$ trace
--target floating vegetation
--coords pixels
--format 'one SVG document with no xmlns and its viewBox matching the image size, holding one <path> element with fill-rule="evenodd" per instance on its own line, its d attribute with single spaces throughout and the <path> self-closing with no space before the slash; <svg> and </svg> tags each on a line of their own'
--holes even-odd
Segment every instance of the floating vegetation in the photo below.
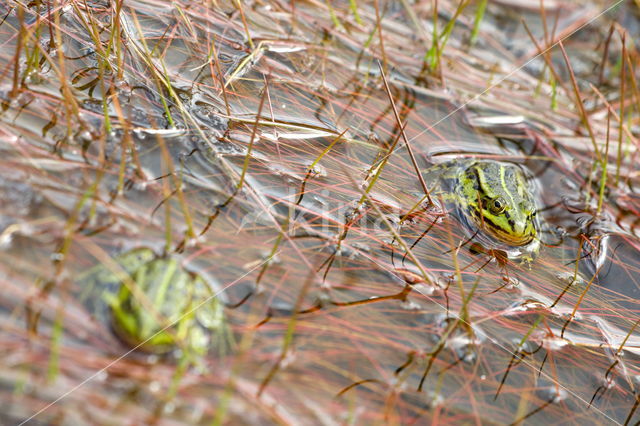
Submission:
<svg viewBox="0 0 640 426">
<path fill-rule="evenodd" d="M 637 171 L 640 100 L 638 85 L 640 14 L 638 1 L 603 4 L 593 1 L 391 1 L 369 0 L 222 2 L 89 0 L 7 1 L 0 4 L 0 376 L 0 423 L 106 424 L 119 423 L 269 424 L 346 423 L 636 424 L 640 419 L 640 176 Z"/>
</svg>

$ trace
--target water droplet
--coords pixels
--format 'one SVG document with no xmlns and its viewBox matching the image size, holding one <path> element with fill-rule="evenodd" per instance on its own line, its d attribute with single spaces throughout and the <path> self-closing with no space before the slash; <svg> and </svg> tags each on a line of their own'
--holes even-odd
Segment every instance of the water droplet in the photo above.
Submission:
<svg viewBox="0 0 640 426">
<path fill-rule="evenodd" d="M 548 401 L 552 403 L 558 403 L 565 400 L 569 394 L 563 388 L 554 386 L 549 386 L 551 387 L 540 388 L 537 392 L 540 398 L 544 400 Z"/>
<path fill-rule="evenodd" d="M 54 252 L 56 253 L 52 253 L 50 257 L 51 259 L 52 260 L 56 262 L 62 261 L 64 258 L 64 254 L 59 252 Z"/>
<path fill-rule="evenodd" d="M 421 306 L 417 303 L 413 301 L 409 300 L 404 300 L 406 301 L 401 302 L 401 308 L 405 309 L 406 310 L 413 310 L 413 311 L 422 309 L 421 308 Z"/>
<path fill-rule="evenodd" d="M 159 381 L 153 381 L 149 383 L 148 387 L 150 392 L 154 393 L 158 393 L 161 389 L 161 385 Z"/>
<path fill-rule="evenodd" d="M 542 343 L 544 348 L 549 351 L 558 351 L 571 343 L 568 340 L 557 336 L 548 336 L 543 339 Z"/>
</svg>

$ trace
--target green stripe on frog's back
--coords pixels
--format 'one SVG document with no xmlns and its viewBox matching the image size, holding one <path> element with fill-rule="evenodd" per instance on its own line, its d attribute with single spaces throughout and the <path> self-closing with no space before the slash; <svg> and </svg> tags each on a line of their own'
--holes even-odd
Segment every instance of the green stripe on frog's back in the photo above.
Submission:
<svg viewBox="0 0 640 426">
<path fill-rule="evenodd" d="M 489 163 L 482 167 L 475 163 L 472 168 L 478 180 L 479 185 L 475 187 L 473 193 L 468 195 L 475 198 L 474 209 L 474 214 L 479 216 L 482 212 L 482 219 L 484 225 L 493 228 L 495 232 L 515 233 L 515 223 L 510 217 L 510 213 L 505 210 L 504 215 L 494 214 L 489 209 L 485 208 L 485 204 L 491 200 L 501 197 L 510 205 L 516 205 L 513 195 L 509 189 L 504 179 L 505 167 L 493 163 Z"/>
</svg>

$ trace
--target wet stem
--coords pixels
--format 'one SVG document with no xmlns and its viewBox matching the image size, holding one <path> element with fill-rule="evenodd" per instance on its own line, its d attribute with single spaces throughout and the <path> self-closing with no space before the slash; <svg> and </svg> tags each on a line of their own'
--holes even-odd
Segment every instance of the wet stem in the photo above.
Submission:
<svg viewBox="0 0 640 426">
<path fill-rule="evenodd" d="M 433 20 L 432 45 L 425 55 L 424 60 L 428 65 L 430 69 L 434 74 L 437 73 L 440 67 L 441 57 L 450 36 L 454 28 L 458 18 L 471 2 L 471 0 L 461 0 L 452 18 L 447 23 L 441 34 L 438 31 L 438 0 L 433 0 Z"/>
<path fill-rule="evenodd" d="M 607 121 L 606 140 L 606 144 L 604 158 L 605 159 L 602 164 L 602 172 L 599 191 L 599 195 L 596 215 L 600 215 L 604 199 L 604 195 L 607 179 L 607 163 L 606 159 L 608 158 L 610 135 L 610 118 L 611 114 L 609 110 L 607 112 Z M 619 135 L 623 134 L 620 128 Z"/>
<path fill-rule="evenodd" d="M 618 132 L 618 146 L 615 181 L 616 186 L 619 184 L 621 160 L 622 156 L 623 134 L 622 128 L 625 117 L 625 84 L 626 76 L 625 72 L 626 68 L 625 64 L 626 52 L 626 33 L 622 33 L 622 58 L 620 72 L 620 124 Z M 634 75 L 632 73 L 632 80 L 634 80 Z M 609 140 L 607 132 L 607 144 Z"/>
<path fill-rule="evenodd" d="M 363 22 L 359 15 L 358 10 L 357 0 L 349 0 L 350 8 L 355 19 L 358 25 L 363 25 Z"/>
<path fill-rule="evenodd" d="M 20 76 L 20 65 L 21 51 L 23 47 L 25 40 L 25 33 L 24 10 L 21 4 L 17 8 L 17 14 L 19 22 L 19 32 L 17 41 L 16 46 L 16 50 L 15 55 L 13 61 L 14 66 L 13 81 L 13 86 L 11 94 L 12 99 L 18 96 L 20 88 L 19 84 Z"/>
<path fill-rule="evenodd" d="M 604 187 L 606 184 L 606 175 L 608 156 L 608 152 L 609 138 L 607 129 L 606 150 L 605 156 L 601 154 L 597 144 L 595 134 L 590 123 L 589 116 L 586 111 L 581 93 L 580 92 L 577 81 L 567 54 L 564 48 L 562 41 L 558 41 L 559 46 L 566 64 L 574 91 L 577 105 L 579 109 L 583 124 L 587 130 L 592 143 L 595 159 L 588 177 L 585 196 L 587 205 L 591 195 L 591 184 L 597 165 L 599 165 L 602 172 L 600 191 L 600 200 L 599 200 L 596 214 L 599 215 L 602 205 L 602 199 L 604 195 Z M 624 95 L 624 84 L 621 84 L 621 94 Z M 620 139 L 622 134 L 622 126 L 621 125 L 619 131 Z M 624 103 L 622 99 L 621 106 L 621 113 Z M 621 69 L 621 75 L 624 76 L 624 71 Z M 621 121 L 624 119 L 621 115 Z M 620 159 L 620 150 L 618 158 Z M 619 146 L 622 146 L 620 141 Z"/>
<path fill-rule="evenodd" d="M 242 5 L 242 2 L 239 0 L 235 0 L 234 3 L 240 14 L 243 25 L 247 39 L 248 43 L 252 51 L 255 47 L 253 41 L 251 37 L 250 32 L 248 25 Z"/>
<path fill-rule="evenodd" d="M 58 75 L 60 83 L 60 90 L 64 99 L 64 104 L 67 120 L 67 140 L 70 141 L 73 135 L 73 123 L 75 123 L 79 115 L 79 107 L 71 89 L 68 84 L 65 59 L 64 55 L 60 18 L 61 8 L 57 8 L 53 11 L 54 25 L 55 44 L 58 62 Z M 54 1 L 54 7 L 58 4 Z"/>
<path fill-rule="evenodd" d="M 549 80 L 549 84 L 551 88 L 551 109 L 555 111 L 558 105 L 557 105 L 558 83 L 562 87 L 565 93 L 569 93 L 564 86 L 556 70 L 551 57 L 551 45 L 549 41 L 547 41 L 544 48 L 540 45 L 532 33 L 525 20 L 521 18 L 521 22 L 530 39 L 535 46 L 539 54 L 541 54 L 545 62 L 545 67 L 540 76 L 540 85 L 547 69 L 550 71 Z"/>
<path fill-rule="evenodd" d="M 474 22 L 470 40 L 470 44 L 473 45 L 477 40 L 480 28 L 480 25 L 483 19 L 487 4 L 489 0 L 480 0 L 480 1 L 477 7 Z"/>
</svg>

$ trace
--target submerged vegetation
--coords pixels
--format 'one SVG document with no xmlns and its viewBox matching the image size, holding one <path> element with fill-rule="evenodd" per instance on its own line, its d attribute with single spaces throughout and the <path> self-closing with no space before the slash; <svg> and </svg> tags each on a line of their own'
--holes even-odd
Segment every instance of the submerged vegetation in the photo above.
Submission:
<svg viewBox="0 0 640 426">
<path fill-rule="evenodd" d="M 239 1 L 8 0 L 0 4 L 0 381 L 0 421 L 72 424 L 135 423 L 254 424 L 489 423 L 637 423 L 640 419 L 640 177 L 638 173 L 640 2 L 483 0 L 271 0 Z M 489 165 L 473 175 L 453 174 L 466 191 L 452 200 L 456 188 L 439 183 L 432 170 L 461 171 L 472 159 Z M 526 233 L 499 216 L 514 205 L 530 221 Z M 503 229 L 487 236 L 488 220 Z"/>
</svg>

